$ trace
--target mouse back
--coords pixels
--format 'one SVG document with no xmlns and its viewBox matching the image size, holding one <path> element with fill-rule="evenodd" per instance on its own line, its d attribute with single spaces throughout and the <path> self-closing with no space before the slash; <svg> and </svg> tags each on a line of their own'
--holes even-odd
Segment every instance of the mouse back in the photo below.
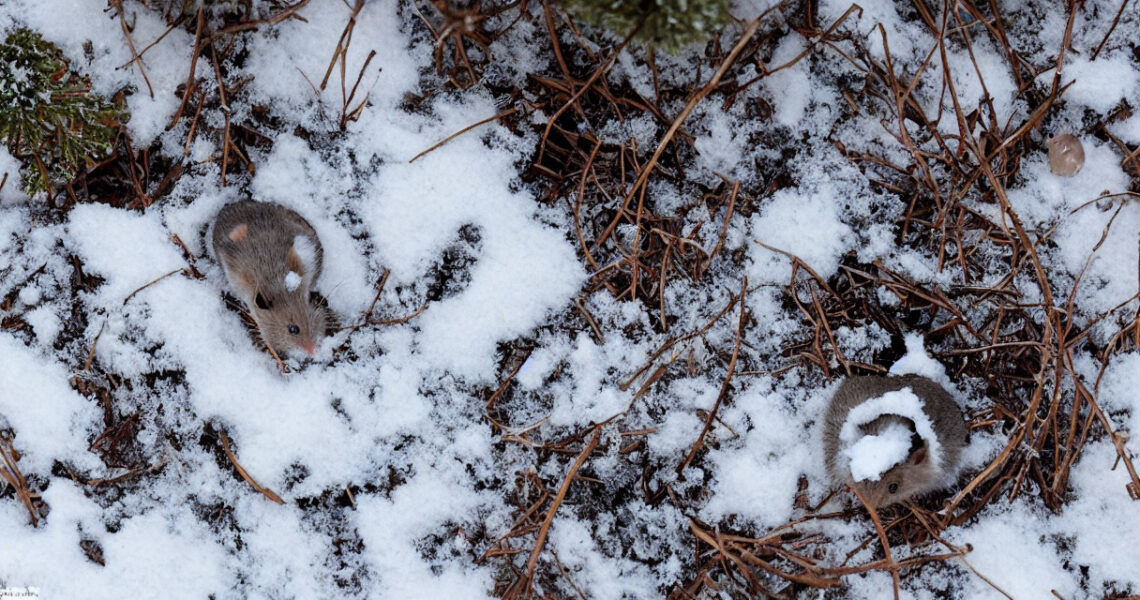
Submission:
<svg viewBox="0 0 1140 600">
<path fill-rule="evenodd" d="M 216 217 L 212 234 L 212 244 L 216 256 L 227 271 L 240 271 L 249 279 L 255 279 L 260 284 L 272 285 L 271 276 L 279 275 L 283 286 L 285 274 L 296 271 L 307 285 L 311 285 L 319 276 L 322 269 L 323 251 L 316 232 L 305 219 L 293 211 L 276 204 L 244 200 L 223 207 Z"/>
</svg>

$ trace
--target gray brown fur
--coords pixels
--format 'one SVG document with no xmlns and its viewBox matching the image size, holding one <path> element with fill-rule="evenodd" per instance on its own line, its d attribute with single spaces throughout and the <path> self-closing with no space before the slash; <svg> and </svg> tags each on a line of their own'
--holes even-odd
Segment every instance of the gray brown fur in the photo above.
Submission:
<svg viewBox="0 0 1140 600">
<path fill-rule="evenodd" d="M 905 375 L 892 377 L 862 376 L 849 377 L 838 388 L 827 409 L 823 425 L 824 458 L 828 473 L 836 483 L 856 486 L 872 507 L 883 507 L 950 485 L 957 474 L 962 450 L 966 443 L 966 429 L 963 415 L 959 407 L 941 385 L 927 378 L 915 375 Z M 924 412 L 929 416 L 940 446 L 941 463 L 935 464 L 929 452 L 928 444 L 916 436 L 916 447 L 907 460 L 884 473 L 878 481 L 854 482 L 847 462 L 841 454 L 840 432 L 850 410 L 870 399 L 908 387 L 922 400 Z M 877 434 L 892 422 L 901 422 L 914 432 L 914 423 L 909 419 L 896 415 L 884 415 L 860 428 L 864 435 Z M 890 491 L 893 484 L 896 491 Z"/>
<path fill-rule="evenodd" d="M 248 201 L 241 201 L 226 206 L 218 213 L 213 227 L 212 242 L 215 255 L 222 265 L 229 281 L 249 308 L 267 345 L 279 354 L 300 350 L 312 355 L 316 341 L 323 336 L 328 323 L 326 310 L 309 302 L 310 287 L 321 273 L 323 252 L 316 232 L 306 220 L 295 212 L 277 204 Z M 315 260 L 308 265 L 293 247 L 296 236 L 303 236 L 311 243 Z M 301 277 L 300 285 L 290 291 L 284 281 L 291 270 Z M 240 240 L 230 238 L 242 225 L 246 226 Z M 291 333 L 290 326 L 296 326 L 298 333 Z M 263 301 L 259 307 L 258 294 Z"/>
<path fill-rule="evenodd" d="M 1076 136 L 1067 133 L 1050 138 L 1047 142 L 1050 167 L 1052 173 L 1063 176 L 1070 176 L 1079 172 L 1085 161 L 1085 155 L 1082 143 Z"/>
</svg>

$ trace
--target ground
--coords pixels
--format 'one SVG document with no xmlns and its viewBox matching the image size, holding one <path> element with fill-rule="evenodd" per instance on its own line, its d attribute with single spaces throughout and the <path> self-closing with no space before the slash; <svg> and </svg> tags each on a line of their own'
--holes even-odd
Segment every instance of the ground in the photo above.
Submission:
<svg viewBox="0 0 1140 600">
<path fill-rule="evenodd" d="M 0 149 L 0 454 L 0 589 L 36 587 L 44 598 L 661 598 L 823 597 L 828 598 L 1117 598 L 1140 594 L 1140 481 L 1132 464 L 1140 422 L 1140 183 L 1140 8 L 1131 2 L 879 3 L 738 1 L 719 35 L 669 54 L 575 22 L 553 3 L 450 4 L 399 0 L 210 2 L 10 0 L 0 5 L 0 31 L 29 27 L 57 46 L 100 96 L 118 101 L 129 115 L 112 149 L 67 185 L 29 197 L 20 190 L 20 161 Z M 817 427 L 830 393 L 845 375 L 936 368 L 970 419 L 962 476 L 951 488 L 881 512 L 876 519 L 825 476 Z M 280 203 L 301 213 L 318 232 L 326 259 L 314 294 L 339 320 L 311 361 L 271 357 L 207 246 L 208 225 L 221 206 L 245 197 Z M 1087 160 L 1073 177 L 1050 172 L 1047 139 L 1067 131 L 1081 139 Z"/>
</svg>

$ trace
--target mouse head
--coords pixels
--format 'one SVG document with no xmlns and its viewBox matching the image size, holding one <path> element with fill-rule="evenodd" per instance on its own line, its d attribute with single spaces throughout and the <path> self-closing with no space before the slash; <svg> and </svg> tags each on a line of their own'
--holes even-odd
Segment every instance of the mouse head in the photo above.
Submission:
<svg viewBox="0 0 1140 600">
<path fill-rule="evenodd" d="M 327 314 L 324 309 L 309 302 L 306 289 L 305 295 L 301 296 L 295 292 L 280 294 L 265 291 L 257 293 L 254 299 L 253 312 L 265 342 L 278 354 L 294 354 L 302 352 L 309 356 L 314 356 L 316 341 L 323 336 L 328 324 Z"/>
<path fill-rule="evenodd" d="M 881 508 L 905 501 L 913 496 L 932 489 L 937 483 L 937 470 L 930 459 L 928 449 L 925 443 L 910 454 L 906 460 L 888 470 L 877 480 L 867 480 L 851 483 L 866 500 L 871 508 Z"/>
</svg>

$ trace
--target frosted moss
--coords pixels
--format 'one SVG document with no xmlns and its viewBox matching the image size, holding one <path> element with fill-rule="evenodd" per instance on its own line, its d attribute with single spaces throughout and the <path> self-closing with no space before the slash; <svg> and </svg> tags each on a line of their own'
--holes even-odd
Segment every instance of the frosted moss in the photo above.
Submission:
<svg viewBox="0 0 1140 600">
<path fill-rule="evenodd" d="M 71 70 L 59 49 L 35 32 L 27 29 L 16 29 L 0 45 L 0 137 L 13 155 L 21 161 L 23 186 L 28 195 L 53 189 L 70 181 L 82 170 L 110 155 L 116 133 L 125 116 L 118 106 L 90 92 L 90 79 Z"/>
<path fill-rule="evenodd" d="M 729 18 L 729 1 L 722 0 L 562 0 L 561 4 L 572 17 L 595 26 L 606 28 L 618 35 L 627 35 L 640 22 L 634 40 L 674 53 L 689 43 L 710 39 Z"/>
</svg>

